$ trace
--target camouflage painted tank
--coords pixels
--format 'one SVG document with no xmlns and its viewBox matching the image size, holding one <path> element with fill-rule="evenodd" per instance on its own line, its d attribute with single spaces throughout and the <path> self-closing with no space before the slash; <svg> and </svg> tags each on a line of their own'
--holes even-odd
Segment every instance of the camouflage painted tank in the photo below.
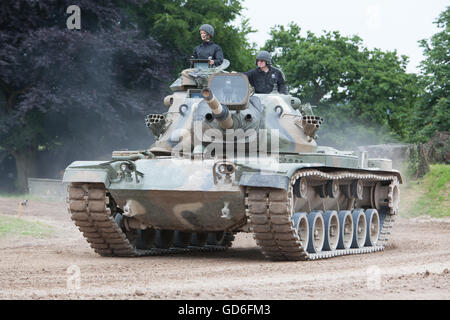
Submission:
<svg viewBox="0 0 450 320">
<path fill-rule="evenodd" d="M 147 150 L 113 152 L 112 161 L 75 161 L 65 170 L 64 181 L 69 183 L 69 210 L 75 223 L 96 252 L 104 256 L 129 256 L 152 255 L 181 252 L 223 250 L 230 247 L 236 232 L 252 232 L 264 255 L 272 260 L 304 260 L 378 251 L 383 249 L 389 239 L 390 231 L 398 210 L 400 174 L 393 169 L 390 159 L 368 159 L 366 153 L 356 154 L 318 146 L 315 141 L 315 135 L 322 122 L 320 117 L 313 115 L 311 108 L 290 95 L 279 94 L 276 89 L 270 94 L 253 94 L 245 74 L 224 72 L 227 61 L 221 67 L 209 69 L 202 61 L 194 61 L 194 68 L 185 71 L 181 77 L 171 85 L 172 94 L 163 100 L 169 111 L 163 114 L 149 114 L 145 122 L 156 138 L 156 142 Z"/>
</svg>

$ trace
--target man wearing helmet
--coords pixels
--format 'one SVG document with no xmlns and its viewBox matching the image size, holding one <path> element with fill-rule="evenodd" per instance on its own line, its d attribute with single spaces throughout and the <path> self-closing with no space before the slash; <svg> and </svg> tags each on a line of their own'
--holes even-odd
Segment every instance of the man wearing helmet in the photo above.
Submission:
<svg viewBox="0 0 450 320">
<path fill-rule="evenodd" d="M 287 94 L 287 87 L 286 89 L 284 74 L 280 70 L 276 68 L 271 65 L 271 56 L 269 52 L 265 51 L 261 51 L 257 54 L 256 61 L 257 68 L 251 70 L 245 73 L 249 79 L 249 83 L 255 88 L 255 93 L 271 93 L 276 83 L 278 91 L 283 94 Z"/>
<path fill-rule="evenodd" d="M 222 64 L 224 58 L 222 50 L 220 46 L 214 43 L 211 39 L 214 35 L 214 28 L 208 24 L 204 24 L 199 28 L 201 38 L 203 41 L 201 44 L 194 48 L 193 59 L 209 59 L 209 64 L 211 65 L 218 66 Z"/>
</svg>

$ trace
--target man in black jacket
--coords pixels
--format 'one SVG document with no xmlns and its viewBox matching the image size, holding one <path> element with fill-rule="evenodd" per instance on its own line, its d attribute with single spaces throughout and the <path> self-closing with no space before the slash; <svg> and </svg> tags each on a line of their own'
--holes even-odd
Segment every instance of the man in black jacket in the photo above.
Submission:
<svg viewBox="0 0 450 320">
<path fill-rule="evenodd" d="M 249 79 L 249 83 L 255 88 L 255 93 L 270 93 L 274 90 L 274 86 L 276 83 L 278 92 L 283 94 L 287 94 L 287 87 L 286 89 L 284 74 L 278 69 L 272 66 L 271 65 L 271 56 L 269 52 L 265 51 L 261 51 L 257 54 L 256 61 L 257 68 L 251 70 L 245 73 Z"/>
<path fill-rule="evenodd" d="M 211 39 L 214 35 L 214 28 L 208 24 L 204 24 L 199 28 L 201 38 L 203 41 L 201 44 L 194 48 L 193 59 L 209 59 L 209 64 L 211 65 L 218 66 L 222 64 L 224 58 L 222 50 L 220 46 L 214 43 Z"/>
</svg>

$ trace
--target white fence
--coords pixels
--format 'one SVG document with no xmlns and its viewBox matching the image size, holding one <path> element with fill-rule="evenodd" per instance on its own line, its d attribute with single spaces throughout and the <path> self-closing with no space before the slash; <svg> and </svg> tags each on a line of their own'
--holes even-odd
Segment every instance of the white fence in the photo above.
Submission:
<svg viewBox="0 0 450 320">
<path fill-rule="evenodd" d="M 62 183 L 62 180 L 54 179 L 48 179 L 28 178 L 28 183 L 29 191 L 30 195 L 36 196 L 42 198 L 48 199 L 65 201 L 67 194 L 67 183 Z"/>
</svg>

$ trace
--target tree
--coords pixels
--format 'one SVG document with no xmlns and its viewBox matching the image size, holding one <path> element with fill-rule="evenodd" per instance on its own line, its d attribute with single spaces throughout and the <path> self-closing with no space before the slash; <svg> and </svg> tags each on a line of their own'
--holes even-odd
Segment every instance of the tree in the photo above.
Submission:
<svg viewBox="0 0 450 320">
<path fill-rule="evenodd" d="M 414 112 L 411 127 L 411 140 L 423 142 L 428 141 L 433 135 L 435 131 L 447 131 L 450 127 L 450 57 L 450 7 L 447 7 L 439 16 L 435 23 L 438 28 L 442 30 L 435 34 L 428 40 L 424 39 L 419 42 L 423 50 L 425 58 L 421 63 L 420 83 L 423 89 L 420 99 Z"/>
<path fill-rule="evenodd" d="M 284 26 L 279 26 L 271 30 L 271 39 L 266 42 L 265 48 L 273 53 L 281 49 L 281 53 L 274 56 L 273 61 L 281 66 L 291 87 L 298 89 L 298 95 L 303 101 L 318 105 L 325 96 L 332 95 L 326 100 L 340 100 L 342 95 L 338 90 L 339 86 L 348 86 L 354 78 L 359 76 L 356 64 L 360 63 L 362 57 L 359 48 L 362 39 L 355 37 L 351 38 L 342 37 L 339 32 L 327 33 L 319 37 L 308 31 L 306 37 L 300 36 L 301 28 L 295 24 L 290 24 L 287 31 Z"/>
<path fill-rule="evenodd" d="M 81 31 L 66 29 L 67 8 L 74 1 L 66 0 L 55 1 L 47 0 L 20 0 L 0 2 L 0 101 L 0 149 L 14 156 L 18 175 L 18 190 L 24 193 L 27 189 L 27 178 L 39 175 L 36 165 L 40 154 L 53 151 L 60 155 L 66 152 L 70 155 L 76 154 L 81 158 L 80 147 L 90 158 L 103 152 L 105 144 L 119 146 L 121 142 L 130 142 L 130 137 L 138 129 L 129 123 L 138 117 L 143 119 L 144 112 L 150 108 L 157 109 L 164 94 L 171 74 L 169 53 L 152 37 L 143 37 L 127 20 L 113 1 L 94 2 L 86 0 L 76 1 L 81 10 Z"/>
<path fill-rule="evenodd" d="M 199 27 L 206 23 L 211 24 L 215 30 L 213 41 L 222 47 L 225 58 L 230 60 L 232 69 L 238 71 L 247 70 L 254 66 L 255 45 L 248 44 L 247 35 L 253 31 L 249 25 L 248 19 L 244 19 L 238 28 L 232 24 L 241 14 L 242 9 L 241 0 L 230 0 L 226 1 L 218 0 L 154 0 L 150 1 L 143 1 L 139 6 L 131 5 L 125 5 L 127 12 L 138 25 L 150 35 L 175 52 L 181 59 L 181 64 L 177 66 L 176 73 L 187 66 L 187 62 L 193 52 L 193 48 L 201 42 L 199 35 Z"/>
<path fill-rule="evenodd" d="M 384 52 L 378 49 L 370 50 L 363 46 L 362 39 L 357 36 L 349 37 L 342 36 L 339 32 L 324 32 L 320 37 L 308 31 L 304 38 L 301 34 L 301 28 L 292 22 L 288 27 L 278 26 L 271 30 L 271 38 L 265 44 L 266 49 L 276 53 L 273 60 L 282 68 L 294 94 L 303 101 L 318 106 L 318 111 L 325 119 L 324 127 L 320 134 L 322 138 L 327 137 L 324 142 L 339 146 L 344 146 L 352 143 L 364 143 L 354 138 L 369 138 L 373 142 L 375 137 L 385 140 L 393 136 L 404 137 L 407 131 L 403 120 L 413 108 L 417 93 L 417 81 L 415 75 L 406 73 L 407 56 L 398 57 L 396 51 Z"/>
</svg>

